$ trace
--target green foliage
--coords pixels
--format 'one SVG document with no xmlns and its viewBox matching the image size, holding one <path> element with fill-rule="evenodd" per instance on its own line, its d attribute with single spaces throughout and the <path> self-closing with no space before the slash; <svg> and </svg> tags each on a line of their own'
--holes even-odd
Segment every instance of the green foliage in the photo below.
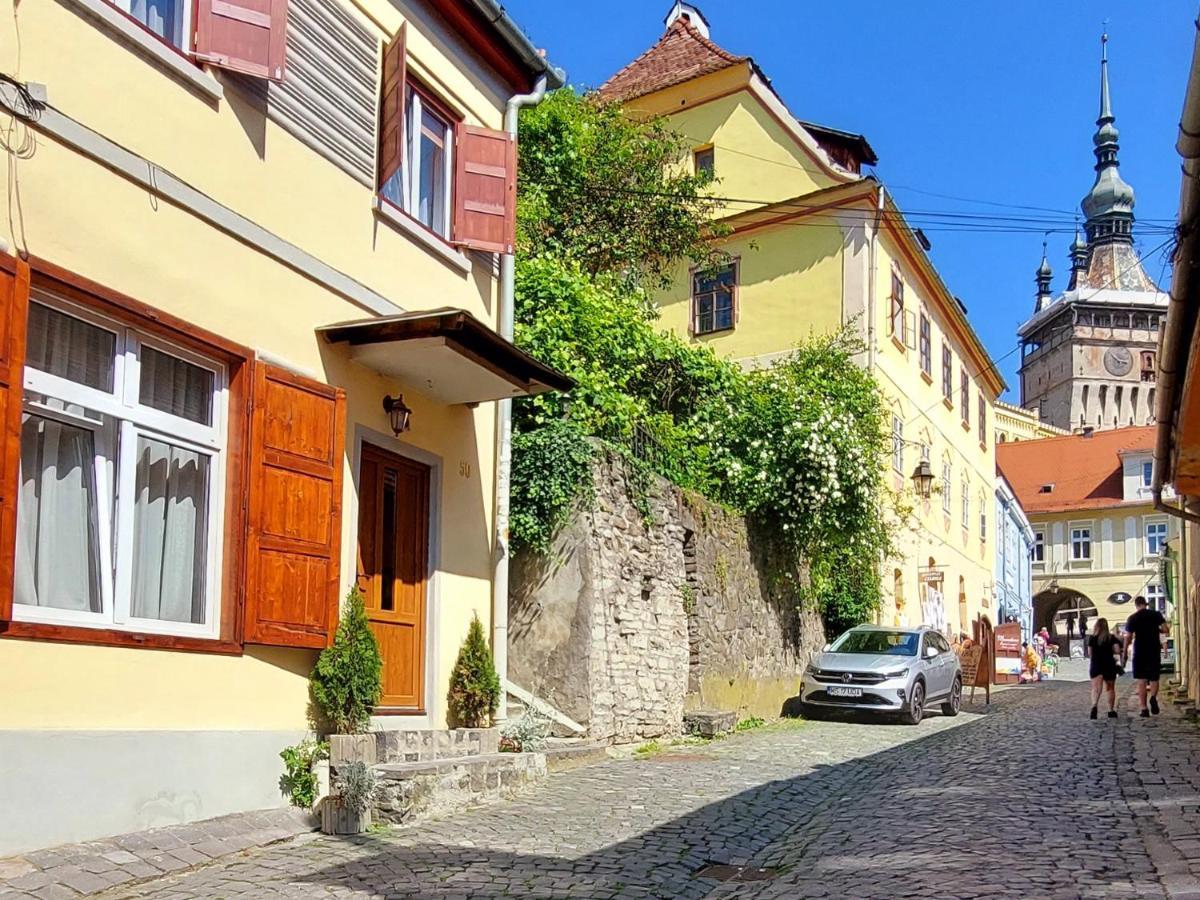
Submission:
<svg viewBox="0 0 1200 900">
<path fill-rule="evenodd" d="M 340 766 L 333 782 L 333 792 L 343 806 L 358 813 L 364 812 L 370 808 L 377 781 L 376 773 L 362 761 L 356 760 Z"/>
<path fill-rule="evenodd" d="M 714 203 L 705 195 L 712 176 L 692 174 L 682 166 L 690 151 L 692 142 L 668 129 L 661 121 L 639 122 L 626 117 L 620 106 L 564 89 L 552 93 L 539 105 L 523 109 L 520 121 L 518 240 L 522 256 L 548 255 L 576 261 L 587 274 L 620 273 L 637 284 L 645 280 L 665 284 L 670 268 L 682 258 L 707 266 L 722 256 L 706 239 L 715 231 L 710 223 Z"/>
<path fill-rule="evenodd" d="M 292 806 L 304 809 L 311 809 L 317 798 L 318 781 L 313 769 L 314 764 L 320 760 L 328 759 L 329 749 L 327 743 L 310 740 L 305 740 L 298 744 L 285 748 L 280 754 L 285 766 L 285 772 L 280 778 L 280 790 L 287 795 Z"/>
<path fill-rule="evenodd" d="M 323 650 L 311 676 L 311 694 L 326 723 L 334 733 L 349 734 L 362 733 L 369 723 L 371 712 L 380 699 L 382 690 L 382 662 L 377 641 L 369 625 L 361 595 L 357 588 L 352 588 L 348 595 L 333 645 Z"/>
<path fill-rule="evenodd" d="M 734 729 L 737 732 L 743 732 L 763 728 L 766 724 L 765 720 L 755 715 L 739 720 Z"/>
<path fill-rule="evenodd" d="M 576 424 L 563 420 L 554 420 L 532 431 L 519 431 L 514 435 L 511 492 L 510 534 L 513 547 L 546 551 L 555 533 L 566 518 L 576 500 L 589 500 L 593 489 L 591 464 L 593 449 L 586 436 Z"/>
<path fill-rule="evenodd" d="M 449 698 L 452 715 L 463 726 L 471 728 L 487 726 L 499 703 L 500 691 L 500 681 L 494 666 L 493 657 L 478 616 L 474 616 L 456 661 L 451 677 Z"/>
</svg>

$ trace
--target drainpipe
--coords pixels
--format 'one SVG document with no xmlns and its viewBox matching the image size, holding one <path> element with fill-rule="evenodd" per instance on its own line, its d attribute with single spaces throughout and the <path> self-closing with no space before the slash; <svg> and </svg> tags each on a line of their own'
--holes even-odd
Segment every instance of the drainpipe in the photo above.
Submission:
<svg viewBox="0 0 1200 900">
<path fill-rule="evenodd" d="M 884 188 L 880 183 L 877 193 L 877 207 L 871 235 L 871 242 L 869 248 L 869 278 L 867 304 L 867 314 L 868 372 L 873 372 L 876 352 L 876 321 L 879 231 L 885 203 Z"/>
<path fill-rule="evenodd" d="M 495 718 L 499 722 L 507 719 L 507 678 L 509 567 L 509 539 L 512 419 L 512 399 L 502 399 L 498 403 L 497 428 L 498 456 L 496 478 L 492 629 L 492 644 L 495 667 L 501 682 L 500 699 Z M 502 254 L 500 261 L 500 291 L 498 303 L 499 334 L 506 340 L 512 341 L 514 337 L 515 254 Z M 537 80 L 531 93 L 511 96 L 505 108 L 504 130 L 516 140 L 520 108 L 539 104 L 546 93 L 548 79 L 544 73 Z"/>
</svg>

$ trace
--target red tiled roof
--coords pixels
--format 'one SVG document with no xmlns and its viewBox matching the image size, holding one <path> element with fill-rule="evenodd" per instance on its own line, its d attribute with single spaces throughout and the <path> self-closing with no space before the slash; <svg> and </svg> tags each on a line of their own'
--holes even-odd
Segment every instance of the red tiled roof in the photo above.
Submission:
<svg viewBox="0 0 1200 900">
<path fill-rule="evenodd" d="M 734 55 L 718 46 L 702 34 L 683 17 L 675 20 L 654 45 L 607 80 L 598 91 L 604 100 L 626 101 L 749 61 L 749 57 Z"/>
<path fill-rule="evenodd" d="M 1124 505 L 1122 464 L 1119 454 L 1123 451 L 1151 451 L 1155 444 L 1156 428 L 1152 426 L 1137 426 L 1094 432 L 1091 436 L 1073 435 L 1036 440 L 1005 442 L 997 445 L 997 466 L 1003 476 L 1008 480 L 1027 514 L 1104 508 Z M 1053 489 L 1045 494 L 1040 490 L 1045 485 L 1053 485 Z"/>
</svg>

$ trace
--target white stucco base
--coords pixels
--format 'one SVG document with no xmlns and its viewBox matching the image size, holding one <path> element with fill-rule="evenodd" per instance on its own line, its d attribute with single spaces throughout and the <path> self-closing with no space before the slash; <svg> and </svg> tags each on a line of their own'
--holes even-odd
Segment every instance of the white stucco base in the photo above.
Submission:
<svg viewBox="0 0 1200 900">
<path fill-rule="evenodd" d="M 279 751 L 305 737 L 297 731 L 0 731 L 0 809 L 9 813 L 0 817 L 0 857 L 35 849 L 204 819 L 232 813 L 285 806 L 278 782 L 283 770 Z"/>
</svg>

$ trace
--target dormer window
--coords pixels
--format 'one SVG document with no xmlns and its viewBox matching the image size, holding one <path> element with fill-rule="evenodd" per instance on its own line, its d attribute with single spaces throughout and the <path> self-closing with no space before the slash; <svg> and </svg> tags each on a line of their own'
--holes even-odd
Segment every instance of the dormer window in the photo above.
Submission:
<svg viewBox="0 0 1200 900">
<path fill-rule="evenodd" d="M 1055 484 L 1051 483 L 1040 485 L 1039 492 L 1041 494 L 1049 494 L 1053 492 Z"/>
</svg>

